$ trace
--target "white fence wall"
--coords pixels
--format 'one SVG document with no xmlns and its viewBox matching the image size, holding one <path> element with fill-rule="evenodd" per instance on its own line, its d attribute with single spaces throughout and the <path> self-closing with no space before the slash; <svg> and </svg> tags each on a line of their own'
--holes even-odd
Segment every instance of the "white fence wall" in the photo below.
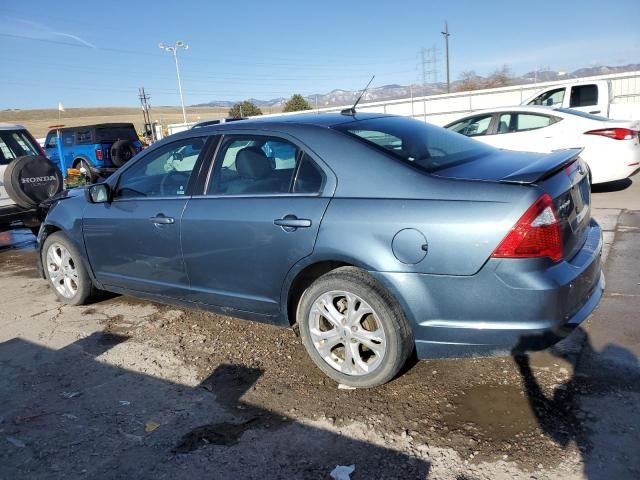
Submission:
<svg viewBox="0 0 640 480">
<path fill-rule="evenodd" d="M 443 125 L 467 113 L 478 110 L 517 105 L 532 97 L 540 91 L 552 86 L 603 80 L 611 80 L 612 91 L 615 103 L 640 103 L 640 71 L 604 75 L 522 85 L 438 95 L 359 104 L 357 108 L 359 112 L 371 112 L 410 116 L 439 125 Z M 316 110 L 322 112 L 336 112 L 351 105 L 323 108 Z M 266 116 L 287 115 L 287 114 L 264 115 Z"/>
</svg>

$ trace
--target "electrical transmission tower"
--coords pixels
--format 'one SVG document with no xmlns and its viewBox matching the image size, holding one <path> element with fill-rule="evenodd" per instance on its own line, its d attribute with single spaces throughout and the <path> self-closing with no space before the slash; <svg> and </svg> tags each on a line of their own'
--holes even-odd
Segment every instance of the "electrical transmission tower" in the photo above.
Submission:
<svg viewBox="0 0 640 480">
<path fill-rule="evenodd" d="M 422 74 L 421 78 L 423 90 L 422 94 L 426 94 L 426 87 L 427 83 L 438 83 L 438 68 L 437 70 L 439 50 L 434 44 L 431 48 L 421 48 L 420 53 L 421 72 Z"/>
</svg>

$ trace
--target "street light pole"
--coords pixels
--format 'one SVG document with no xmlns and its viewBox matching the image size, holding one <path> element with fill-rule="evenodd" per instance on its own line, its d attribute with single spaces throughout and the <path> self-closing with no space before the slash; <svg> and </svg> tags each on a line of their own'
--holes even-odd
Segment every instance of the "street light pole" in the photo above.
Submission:
<svg viewBox="0 0 640 480">
<path fill-rule="evenodd" d="M 448 29 L 448 22 L 445 21 L 445 26 L 444 31 L 441 32 L 445 39 L 445 46 L 446 68 L 446 75 L 447 89 L 447 93 L 450 93 L 450 81 L 449 58 L 449 37 L 450 35 Z"/>
<path fill-rule="evenodd" d="M 186 50 L 188 49 L 188 45 L 181 41 L 177 41 L 173 46 L 167 46 L 161 42 L 158 47 L 172 54 L 174 58 L 175 62 L 178 84 L 184 124 L 188 123 L 187 122 L 186 112 L 185 108 L 182 88 L 179 65 L 177 54 L 179 48 Z"/>
</svg>

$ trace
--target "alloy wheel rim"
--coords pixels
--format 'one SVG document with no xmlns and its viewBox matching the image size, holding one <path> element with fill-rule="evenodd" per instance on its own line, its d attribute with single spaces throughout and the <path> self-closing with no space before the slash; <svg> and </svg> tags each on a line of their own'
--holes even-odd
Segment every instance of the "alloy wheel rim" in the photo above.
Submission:
<svg viewBox="0 0 640 480">
<path fill-rule="evenodd" d="M 58 293 L 66 298 L 71 298 L 77 293 L 78 287 L 78 272 L 74 261 L 68 249 L 60 243 L 54 243 L 48 247 L 46 258 L 47 264 L 47 270 L 50 281 Z"/>
<path fill-rule="evenodd" d="M 360 376 L 369 374 L 379 368 L 386 353 L 387 344 L 384 329 L 377 314 L 371 306 L 359 296 L 347 291 L 330 291 L 321 295 L 314 301 L 309 316 L 310 337 L 316 350 L 325 362 L 334 369 L 344 374 L 352 376 Z"/>
</svg>

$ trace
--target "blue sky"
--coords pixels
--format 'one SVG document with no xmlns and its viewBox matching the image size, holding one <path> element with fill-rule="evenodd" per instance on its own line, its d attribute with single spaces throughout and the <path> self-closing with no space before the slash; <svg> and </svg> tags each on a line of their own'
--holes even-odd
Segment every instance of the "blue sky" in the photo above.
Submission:
<svg viewBox="0 0 640 480">
<path fill-rule="evenodd" d="M 617 65 L 640 62 L 640 11 L 637 0 L 618 0 L 609 7 L 595 0 L 518 2 L 502 1 L 467 2 L 463 1 L 431 2 L 424 0 L 307 2 L 278 0 L 192 1 L 186 0 L 137 2 L 114 0 L 100 2 L 70 0 L 57 2 L 24 0 L 0 6 L 0 59 L 4 66 L 0 84 L 0 108 L 55 108 L 60 100 L 67 107 L 138 105 L 137 88 L 144 85 L 154 106 L 179 104 L 173 59 L 156 44 L 184 40 L 190 49 L 179 54 L 187 105 L 218 99 L 274 98 L 298 92 L 304 94 L 325 93 L 335 88 L 360 89 L 375 72 L 375 85 L 420 83 L 419 48 L 435 45 L 440 48 L 439 81 L 444 79 L 444 48 L 440 32 L 445 18 L 450 24 L 451 79 L 470 69 L 485 75 L 506 63 L 517 75 L 539 68 L 566 71 L 597 64 Z M 150 7 L 142 14 L 140 5 Z"/>
</svg>

